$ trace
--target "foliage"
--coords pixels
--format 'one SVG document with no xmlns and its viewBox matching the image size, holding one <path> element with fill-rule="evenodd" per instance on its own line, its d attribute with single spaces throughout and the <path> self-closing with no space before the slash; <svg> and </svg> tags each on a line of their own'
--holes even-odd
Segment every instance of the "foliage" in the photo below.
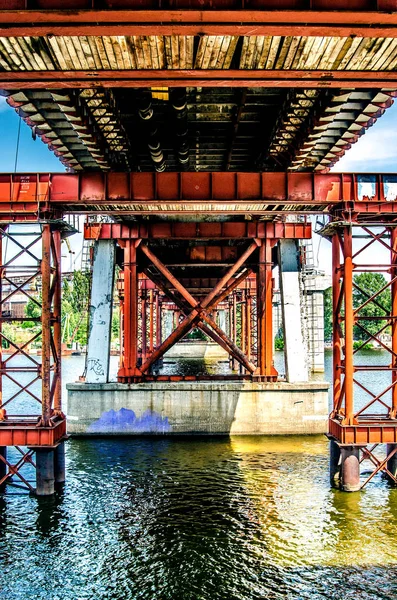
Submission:
<svg viewBox="0 0 397 600">
<path fill-rule="evenodd" d="M 324 291 L 324 340 L 328 342 L 332 340 L 333 330 L 333 321 L 332 292 L 332 288 L 329 288 Z"/>
<path fill-rule="evenodd" d="M 87 323 L 88 319 L 87 314 L 89 298 L 90 284 L 90 274 L 80 271 L 74 271 L 70 280 L 64 280 L 62 291 L 62 314 L 63 336 L 63 341 L 69 344 L 76 342 L 82 345 L 86 345 L 87 341 Z"/>
<path fill-rule="evenodd" d="M 197 328 L 196 328 L 189 332 L 185 339 L 194 340 L 198 340 L 207 341 L 207 337 L 203 331 Z"/>
<path fill-rule="evenodd" d="M 353 305 L 356 310 L 361 305 L 366 301 L 375 293 L 384 287 L 387 283 L 386 279 L 381 273 L 368 272 L 354 275 L 354 283 L 359 289 L 354 288 L 353 295 Z M 390 288 L 385 288 L 375 299 L 359 310 L 358 315 L 362 317 L 383 317 L 390 314 L 391 306 L 391 299 Z M 387 323 L 382 319 L 361 319 L 360 323 L 367 331 L 374 335 Z M 365 340 L 369 338 L 368 334 L 356 324 L 354 330 L 354 338 L 357 340 Z"/>
<path fill-rule="evenodd" d="M 278 350 L 283 350 L 284 348 L 284 334 L 283 329 L 284 328 L 280 327 L 276 334 L 274 344 L 275 349 Z"/>
<path fill-rule="evenodd" d="M 275 350 L 283 350 L 284 348 L 284 339 L 280 337 L 276 337 L 275 340 Z"/>
<path fill-rule="evenodd" d="M 112 341 L 118 340 L 120 336 L 120 311 L 119 306 L 115 306 L 117 307 L 113 307 L 112 320 L 112 332 L 111 337 Z"/>
<path fill-rule="evenodd" d="M 361 350 L 373 350 L 374 348 L 372 344 L 368 343 L 361 348 Z M 353 347 L 354 349 L 358 349 L 362 344 L 362 341 L 354 341 L 353 343 Z"/>
</svg>

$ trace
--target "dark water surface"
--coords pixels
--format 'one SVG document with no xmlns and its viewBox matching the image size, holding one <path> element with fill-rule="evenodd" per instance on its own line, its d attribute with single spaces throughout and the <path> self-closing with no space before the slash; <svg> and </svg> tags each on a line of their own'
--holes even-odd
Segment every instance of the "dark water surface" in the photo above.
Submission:
<svg viewBox="0 0 397 600">
<path fill-rule="evenodd" d="M 363 492 L 352 494 L 331 490 L 328 481 L 328 444 L 323 436 L 309 437 L 245 437 L 190 439 L 73 439 L 67 443 L 67 484 L 54 498 L 40 499 L 12 490 L 0 498 L 0 598 L 6 600 L 139 600 L 203 600 L 356 599 L 360 600 L 397 599 L 397 491 L 378 475 Z M 71 374 L 80 362 L 71 360 L 64 368 Z"/>
</svg>

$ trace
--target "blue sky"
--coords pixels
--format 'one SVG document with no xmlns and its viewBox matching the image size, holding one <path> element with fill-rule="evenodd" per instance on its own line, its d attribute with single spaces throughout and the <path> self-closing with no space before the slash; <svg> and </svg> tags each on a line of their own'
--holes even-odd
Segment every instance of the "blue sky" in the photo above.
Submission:
<svg viewBox="0 0 397 600">
<path fill-rule="evenodd" d="M 61 172 L 65 171 L 63 166 L 53 153 L 49 151 L 46 145 L 38 138 L 34 141 L 32 138 L 31 130 L 23 121 L 21 125 L 18 161 L 16 170 L 20 172 L 35 172 L 56 171 Z M 14 172 L 19 118 L 14 109 L 10 108 L 3 97 L 0 97 L 0 134 L 1 138 L 0 149 L 0 172 Z"/>
</svg>

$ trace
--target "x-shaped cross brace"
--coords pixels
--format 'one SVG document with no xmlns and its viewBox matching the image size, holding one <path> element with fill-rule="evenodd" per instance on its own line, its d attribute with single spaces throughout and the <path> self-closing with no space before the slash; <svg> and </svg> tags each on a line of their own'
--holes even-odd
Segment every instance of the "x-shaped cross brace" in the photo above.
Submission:
<svg viewBox="0 0 397 600">
<path fill-rule="evenodd" d="M 181 295 L 189 306 L 190 312 L 172 293 L 172 300 L 181 307 L 185 315 L 184 319 L 163 343 L 151 355 L 143 364 L 140 369 L 141 373 L 147 372 L 154 363 L 172 346 L 180 340 L 194 327 L 198 326 L 239 361 L 250 373 L 254 373 L 255 367 L 243 353 L 215 322 L 210 314 L 217 304 L 225 298 L 235 286 L 228 286 L 231 279 L 262 242 L 255 240 L 221 279 L 209 294 L 199 303 L 189 292 L 173 275 L 169 270 L 153 253 L 146 244 L 141 243 L 139 247 L 142 251 L 162 274 Z M 164 286 L 164 292 L 170 295 Z M 227 286 L 225 291 L 222 289 Z"/>
</svg>

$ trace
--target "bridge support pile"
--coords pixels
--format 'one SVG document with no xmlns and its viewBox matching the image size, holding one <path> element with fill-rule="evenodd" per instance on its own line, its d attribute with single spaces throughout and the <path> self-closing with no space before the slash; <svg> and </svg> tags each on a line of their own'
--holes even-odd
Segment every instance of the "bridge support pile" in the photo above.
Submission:
<svg viewBox="0 0 397 600">
<path fill-rule="evenodd" d="M 363 488 L 378 472 L 383 472 L 392 482 L 397 483 L 396 459 L 397 445 L 397 232 L 392 213 L 392 206 L 389 206 L 389 215 L 374 215 L 375 206 L 345 203 L 342 208 L 333 212 L 333 220 L 322 233 L 332 240 L 333 278 L 333 407 L 329 421 L 329 435 L 331 442 L 331 479 L 346 491 L 356 491 Z M 379 289 L 375 290 L 358 283 L 353 276 L 361 273 L 383 273 L 387 282 Z M 389 353 L 389 359 L 386 363 L 360 353 L 368 343 L 374 343 Z M 360 478 L 360 467 L 365 462 L 373 467 L 371 474 Z M 390 330 L 391 344 L 387 346 L 383 335 Z M 385 257 L 378 265 L 373 263 L 373 256 Z M 354 332 L 361 332 L 360 341 L 353 342 Z M 385 373 L 390 375 L 389 381 L 385 384 Z M 360 401 L 356 398 L 360 390 Z"/>
<path fill-rule="evenodd" d="M 61 241 L 63 224 L 45 223 L 32 225 L 3 225 L 0 229 L 1 262 L 0 271 L 0 376 L 0 490 L 7 484 L 18 485 L 39 495 L 53 494 L 55 483 L 61 483 L 65 480 L 64 457 L 64 441 L 66 437 L 66 418 L 62 411 L 61 386 Z M 10 312 L 10 302 L 15 294 L 23 294 L 28 297 L 35 316 L 17 317 Z M 7 325 L 16 322 L 21 324 L 29 322 L 29 338 L 20 339 L 11 335 Z M 33 343 L 41 344 L 41 355 L 33 355 L 30 350 Z M 27 464 L 36 469 L 36 483 L 29 478 Z M 40 293 L 32 293 L 38 287 Z"/>
</svg>

